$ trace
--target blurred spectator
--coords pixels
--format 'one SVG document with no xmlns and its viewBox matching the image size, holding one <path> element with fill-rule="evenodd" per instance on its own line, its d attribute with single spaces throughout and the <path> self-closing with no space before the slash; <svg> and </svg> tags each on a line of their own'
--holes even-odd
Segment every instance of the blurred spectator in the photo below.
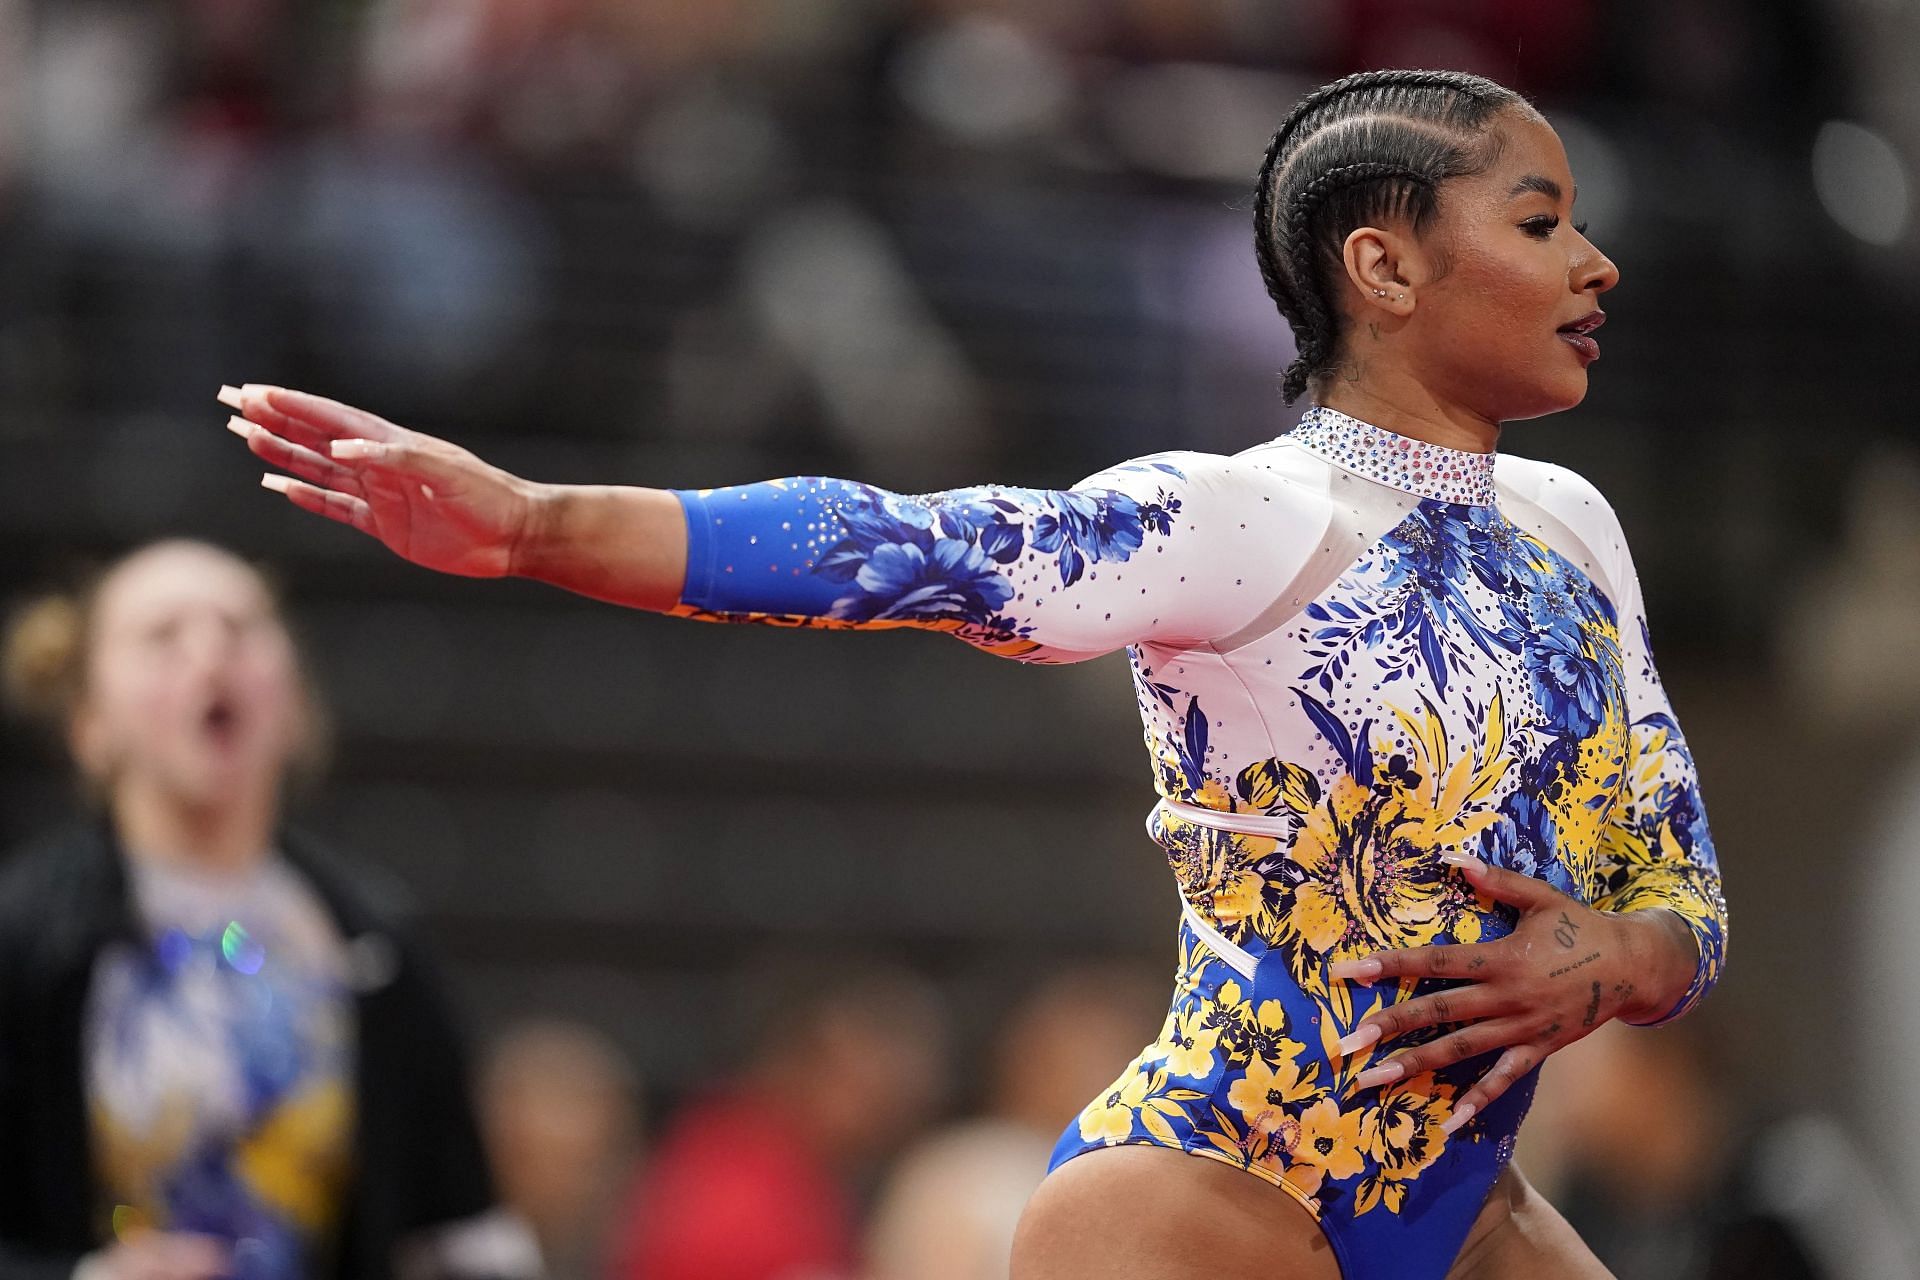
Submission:
<svg viewBox="0 0 1920 1280">
<path fill-rule="evenodd" d="M 132 552 L 78 599 L 48 599 L 19 618 L 5 651 L 9 692 L 63 732 L 98 812 L 10 862 L 0 880 L 0 1004 L 7 1034 L 0 1079 L 0 1270 L 5 1280 L 236 1277 L 247 1280 L 404 1276 L 508 1277 L 536 1275 L 539 1261 L 525 1230 L 495 1211 L 457 1035 L 420 957 L 361 877 L 279 822 L 286 781 L 319 740 L 319 716 L 279 610 L 261 575 L 228 553 L 202 543 L 168 541 Z"/>
<path fill-rule="evenodd" d="M 563 1022 L 530 1022 L 512 1028 L 493 1045 L 481 1072 L 483 1121 L 504 1204 L 530 1225 L 539 1241 L 549 1280 L 584 1280 L 602 1273 L 605 1235 L 615 1200 L 631 1166 L 638 1134 L 636 1080 L 619 1050 L 591 1028 Z"/>
<path fill-rule="evenodd" d="M 1710 1023 L 1694 1019 L 1652 1031 L 1609 1025 L 1558 1056 L 1519 1153 L 1532 1175 L 1545 1165 L 1565 1215 L 1620 1280 L 1868 1280 L 1914 1273 L 1911 1241 L 1884 1188 L 1840 1126 L 1814 1113 L 1761 1113 L 1732 1097 L 1710 1048 Z"/>
<path fill-rule="evenodd" d="M 868 1275 L 874 1280 L 1006 1280 L 1014 1229 L 1025 1204 L 1045 1175 L 1051 1150 L 1065 1125 L 1112 1079 L 1116 1064 L 1128 1060 L 1155 1028 L 1159 987 L 1118 966 L 1066 972 L 1043 983 L 1015 1008 L 1000 1029 L 989 1066 L 985 1115 L 946 1127 L 906 1153 L 884 1188 L 868 1237 Z"/>
<path fill-rule="evenodd" d="M 856 1190 L 877 1160 L 914 1132 L 943 1092 L 945 1025 L 942 1009 L 924 984 L 904 974 L 865 966 L 791 966 L 753 982 L 757 997 L 738 1025 L 753 1029 L 754 1042 L 736 1075 L 712 1095 L 692 1101 L 669 1122 L 633 1193 L 626 1237 L 614 1273 L 618 1280 L 843 1280 L 859 1273 Z"/>
</svg>

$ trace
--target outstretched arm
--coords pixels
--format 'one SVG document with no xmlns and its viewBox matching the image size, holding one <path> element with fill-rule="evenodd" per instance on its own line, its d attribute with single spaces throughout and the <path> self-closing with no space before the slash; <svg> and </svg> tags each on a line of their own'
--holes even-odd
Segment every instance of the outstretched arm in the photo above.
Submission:
<svg viewBox="0 0 1920 1280">
<path fill-rule="evenodd" d="M 410 561 L 443 572 L 474 577 L 524 576 L 615 603 L 665 611 L 677 606 L 686 564 L 686 528 L 679 503 L 666 491 L 631 487 L 543 485 L 521 479 L 444 440 L 407 430 L 374 415 L 325 398 L 283 388 L 251 385 L 222 389 L 220 400 L 241 413 L 228 424 L 264 462 L 293 474 L 268 476 L 262 481 L 301 508 L 362 530 Z"/>
<path fill-rule="evenodd" d="M 1147 639 L 1203 642 L 1236 631 L 1269 602 L 1262 583 L 1292 574 L 1280 541 L 1282 506 L 1222 458 L 1169 454 L 1116 467 L 1066 491 L 987 486 L 910 497 L 846 480 L 808 476 L 699 492 L 533 484 L 485 463 L 464 449 L 335 402 L 285 389 L 251 386 L 221 394 L 245 414 L 230 424 L 260 458 L 293 474 L 265 479 L 298 506 L 366 531 L 409 560 L 440 571 L 473 576 L 521 575 L 612 602 L 710 620 L 860 628 L 912 627 L 947 632 L 993 653 L 1024 659 L 1067 662 Z"/>
</svg>

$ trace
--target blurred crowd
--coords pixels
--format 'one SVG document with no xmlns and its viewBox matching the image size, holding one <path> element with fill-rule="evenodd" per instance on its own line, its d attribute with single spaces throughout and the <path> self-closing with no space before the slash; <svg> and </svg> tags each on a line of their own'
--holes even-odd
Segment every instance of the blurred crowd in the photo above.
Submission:
<svg viewBox="0 0 1920 1280">
<path fill-rule="evenodd" d="M 1699 679 L 1701 759 L 1716 806 L 1742 938 L 1720 1006 L 1654 1035 L 1611 1028 L 1552 1061 L 1519 1158 L 1623 1280 L 1910 1276 L 1920 1114 L 1899 1071 L 1920 1047 L 1919 1005 L 1888 977 L 1829 1000 L 1833 972 L 1913 973 L 1920 786 L 1907 759 L 1920 691 L 1902 646 L 1920 617 L 1920 473 L 1896 375 L 1911 359 L 1919 5 L 1857 1 L 1307 0 L 0 0 L 0 446 L 0 530 L 9 540 L 0 593 L 41 586 L 71 559 L 179 528 L 243 534 L 207 415 L 213 386 L 245 377 L 304 384 L 495 443 L 558 478 L 605 478 L 628 462 L 669 483 L 854 469 L 901 488 L 953 483 L 1018 465 L 1039 476 L 1165 447 L 1231 448 L 1275 433 L 1288 343 L 1248 257 L 1246 185 L 1272 127 L 1302 90 L 1358 66 L 1445 65 L 1489 74 L 1539 98 L 1563 130 L 1597 235 L 1627 267 L 1619 377 L 1599 378 L 1587 421 L 1612 425 L 1605 446 L 1567 437 L 1569 460 L 1615 470 L 1669 652 L 1769 688 Z M 432 1045 L 477 1044 L 472 1103 L 380 1104 L 441 1127 L 427 1149 L 490 1152 L 489 1187 L 422 1166 L 409 1205 L 423 1273 L 526 1275 L 531 1242 L 556 1280 L 981 1280 L 1002 1274 L 1012 1226 L 1061 1128 L 1155 1032 L 1164 991 L 1153 937 L 1116 960 L 1084 941 L 989 980 L 943 953 L 754 952 L 696 922 L 634 958 L 725 972 L 675 1004 L 687 1045 L 637 1054 L 621 1008 L 427 1019 Z M 687 906 L 664 889 L 613 889 L 585 854 L 499 832 L 463 866 L 575 858 L 606 929 L 623 936 Z M 316 973 L 355 973 L 346 906 L 380 888 L 306 869 L 271 894 L 302 930 L 335 920 Z M 536 777 L 533 716 L 496 741 L 427 714 L 383 740 L 396 768 L 463 746 Z M 175 921 L 256 1050 L 291 1032 L 250 1005 L 246 945 L 196 927 L 205 903 Z M 451 951 L 509 968 L 534 953 L 591 951 L 500 909 Z M 372 630 L 341 545 L 296 533 L 271 547 Z M 9 726 L 6 837 L 21 837 L 55 791 Z M 160 873 L 106 889 L 156 919 L 227 892 Z M 304 1187 L 333 1213 L 358 1194 L 336 1166 L 344 1118 L 325 1111 Z M 430 682 L 347 672 L 316 662 L 395 724 Z M 579 696 L 606 742 L 665 712 L 594 686 Z M 331 1085 L 349 982 L 298 1033 Z M 435 852 L 437 805 L 408 827 L 402 803 L 372 808 L 417 869 Z M 511 652 L 526 636 L 489 617 L 430 653 Z M 0 1280 L 51 1274 L 7 1250 L 27 1197 L 0 1197 Z M 613 751 L 618 784 L 684 795 L 691 769 L 653 779 Z M 407 877 L 430 927 L 461 875 Z M 1034 933 L 953 927 L 955 948 L 990 954 Z M 548 651 L 607 655 L 632 641 L 578 629 Z M 874 701 L 919 712 L 900 672 L 875 677 Z M 1830 805 L 1809 803 L 1798 757 L 1824 761 Z M 128 1145 L 136 1173 L 181 1145 L 149 1135 Z M 846 907 L 814 927 L 839 939 L 876 914 Z M 101 1086 L 133 1122 L 163 1100 Z M 175 769 L 174 748 L 152 737 L 119 745 Z M 623 824 L 564 797 L 586 832 Z M 474 699 L 512 706 L 494 664 Z M 221 580 L 274 619 L 244 572 Z M 296 1073 L 270 1099 L 306 1107 Z M 346 746 L 374 739 L 348 707 Z M 354 649 L 396 665 L 406 644 Z"/>
</svg>

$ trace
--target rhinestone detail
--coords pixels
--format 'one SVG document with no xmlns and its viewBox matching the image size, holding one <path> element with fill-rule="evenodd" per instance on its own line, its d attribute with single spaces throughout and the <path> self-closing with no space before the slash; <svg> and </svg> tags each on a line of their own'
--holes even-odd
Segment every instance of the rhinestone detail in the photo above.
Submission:
<svg viewBox="0 0 1920 1280">
<path fill-rule="evenodd" d="M 1314 406 L 1285 437 L 1343 470 L 1419 496 L 1454 504 L 1484 506 L 1495 503 L 1495 454 L 1459 450 L 1406 437 L 1323 406 Z"/>
</svg>

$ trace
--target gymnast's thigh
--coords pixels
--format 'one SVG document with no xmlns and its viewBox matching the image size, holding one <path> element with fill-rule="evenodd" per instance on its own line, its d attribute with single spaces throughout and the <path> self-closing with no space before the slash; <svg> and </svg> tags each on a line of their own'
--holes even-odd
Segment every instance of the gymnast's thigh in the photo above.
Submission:
<svg viewBox="0 0 1920 1280">
<path fill-rule="evenodd" d="M 1066 1162 L 1045 1179 L 1022 1215 L 1013 1250 L 1010 1280 L 1340 1280 L 1339 1269 L 1326 1238 L 1305 1207 L 1282 1190 L 1247 1172 L 1171 1149 L 1146 1146 L 1121 1146 L 1084 1153 Z"/>
<path fill-rule="evenodd" d="M 1601 1263 L 1557 1210 L 1528 1183 L 1517 1167 L 1510 1165 L 1499 1176 L 1446 1280 L 1535 1280 L 1549 1276 L 1557 1280 L 1616 1280 L 1612 1273 Z"/>
</svg>

